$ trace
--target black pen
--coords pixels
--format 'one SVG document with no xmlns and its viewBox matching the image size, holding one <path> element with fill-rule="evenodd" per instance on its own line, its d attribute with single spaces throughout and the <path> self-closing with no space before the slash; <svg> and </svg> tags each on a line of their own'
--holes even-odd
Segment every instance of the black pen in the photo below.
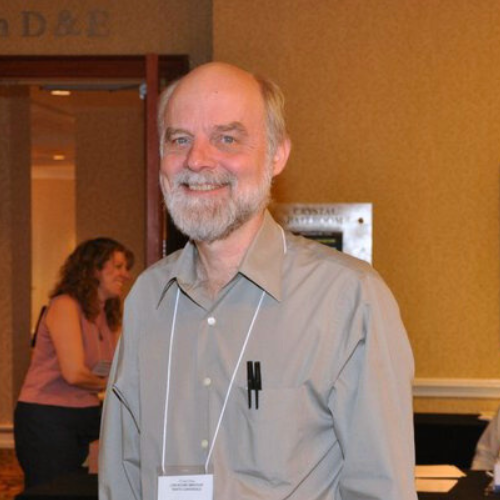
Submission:
<svg viewBox="0 0 500 500">
<path fill-rule="evenodd" d="M 248 360 L 247 365 L 247 381 L 248 401 L 248 405 L 249 409 L 251 409 L 252 403 L 252 391 L 254 387 L 254 381 L 253 362 Z"/>
</svg>

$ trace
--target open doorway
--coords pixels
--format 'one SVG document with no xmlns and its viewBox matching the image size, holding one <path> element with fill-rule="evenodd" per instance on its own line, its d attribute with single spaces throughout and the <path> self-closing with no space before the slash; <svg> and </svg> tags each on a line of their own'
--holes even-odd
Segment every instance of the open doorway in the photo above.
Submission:
<svg viewBox="0 0 500 500">
<path fill-rule="evenodd" d="M 30 86 L 31 134 L 31 263 L 32 268 L 31 295 L 31 331 L 34 331 L 41 307 L 47 303 L 49 294 L 55 283 L 60 266 L 76 244 L 84 239 L 99 236 L 110 236 L 121 241 L 134 250 L 138 264 L 135 271 L 142 270 L 144 259 L 143 245 L 144 237 L 144 148 L 143 143 L 144 109 L 139 90 L 140 83 L 85 85 L 81 83 L 69 85 L 50 82 Z"/>
<path fill-rule="evenodd" d="M 0 56 L 0 85 L 5 82 L 23 84 L 35 80 L 54 80 L 59 81 L 104 83 L 111 84 L 132 80 L 141 81 L 144 85 L 144 159 L 146 218 L 145 226 L 146 232 L 144 243 L 145 264 L 150 265 L 163 256 L 165 232 L 164 214 L 158 182 L 159 159 L 158 140 L 156 129 L 156 115 L 158 95 L 163 86 L 187 73 L 189 69 L 189 57 L 183 54 L 169 55 L 146 54 L 142 56 Z"/>
</svg>

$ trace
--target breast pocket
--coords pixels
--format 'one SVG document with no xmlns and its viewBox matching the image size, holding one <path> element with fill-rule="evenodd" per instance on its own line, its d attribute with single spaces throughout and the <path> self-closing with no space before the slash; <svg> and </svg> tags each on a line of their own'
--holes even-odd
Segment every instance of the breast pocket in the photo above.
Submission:
<svg viewBox="0 0 500 500">
<path fill-rule="evenodd" d="M 236 386 L 230 398 L 222 426 L 225 430 L 224 444 L 229 461 L 228 465 L 234 473 L 264 481 L 273 486 L 278 486 L 288 483 L 292 477 L 295 481 L 307 459 L 304 455 L 304 441 L 313 424 L 314 419 L 311 414 L 311 408 L 308 402 L 307 392 L 304 386 L 296 388 L 265 389 L 259 392 L 259 409 L 255 408 L 254 394 L 251 409 L 248 404 L 248 393 L 246 388 Z"/>
</svg>

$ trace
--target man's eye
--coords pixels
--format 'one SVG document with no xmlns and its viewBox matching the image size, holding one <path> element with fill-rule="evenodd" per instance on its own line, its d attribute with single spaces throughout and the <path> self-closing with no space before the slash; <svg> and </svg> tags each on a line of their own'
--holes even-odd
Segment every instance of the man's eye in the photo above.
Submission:
<svg viewBox="0 0 500 500">
<path fill-rule="evenodd" d="M 234 144 L 236 141 L 234 137 L 227 135 L 222 135 L 220 139 L 222 143 L 227 144 Z"/>
<path fill-rule="evenodd" d="M 182 146 L 188 144 L 189 140 L 187 137 L 181 136 L 183 137 L 174 137 L 170 139 L 170 142 L 175 145 Z"/>
</svg>

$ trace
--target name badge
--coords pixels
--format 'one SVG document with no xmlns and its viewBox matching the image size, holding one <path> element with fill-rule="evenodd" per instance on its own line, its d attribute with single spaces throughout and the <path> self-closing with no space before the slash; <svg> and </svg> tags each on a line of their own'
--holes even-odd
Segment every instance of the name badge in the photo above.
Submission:
<svg viewBox="0 0 500 500">
<path fill-rule="evenodd" d="M 178 467 L 167 467 L 164 475 L 160 475 L 158 479 L 158 500 L 213 500 L 213 473 L 207 474 L 199 470 L 203 468 L 194 466 Z"/>
<path fill-rule="evenodd" d="M 158 486 L 158 500 L 213 500 L 213 475 L 208 474 L 202 475 L 160 476 Z"/>
</svg>

